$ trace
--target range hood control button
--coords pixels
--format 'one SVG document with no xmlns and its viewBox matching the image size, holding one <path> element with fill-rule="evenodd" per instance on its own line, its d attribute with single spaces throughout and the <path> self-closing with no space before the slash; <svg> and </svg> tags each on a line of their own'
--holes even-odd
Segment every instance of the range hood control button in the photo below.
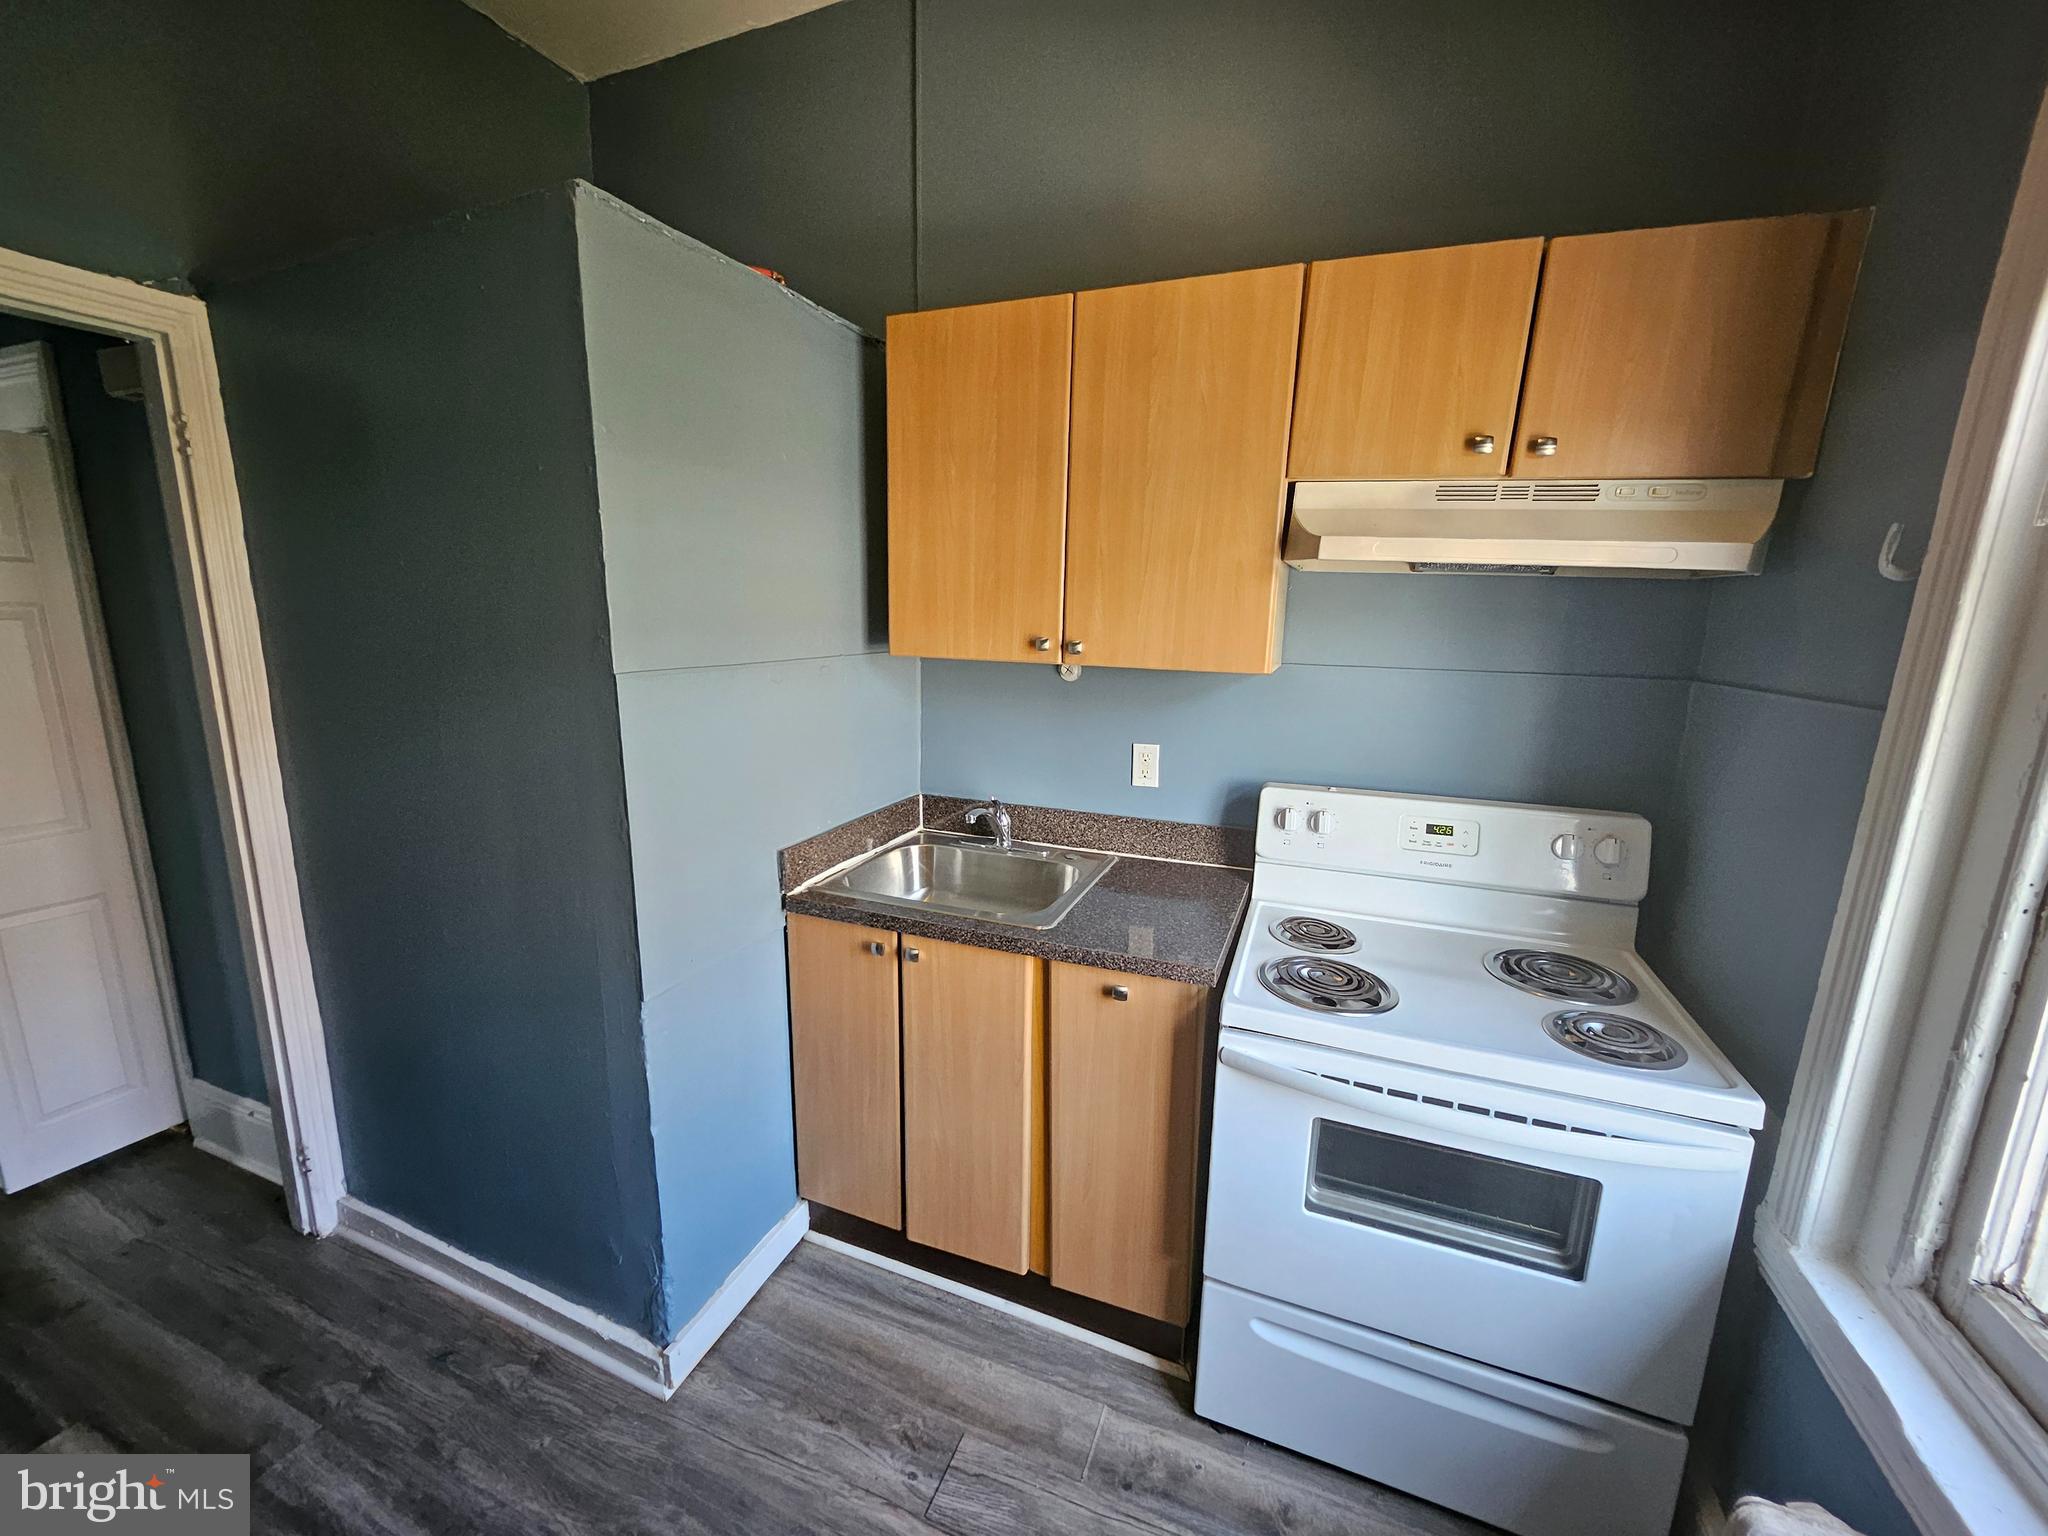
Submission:
<svg viewBox="0 0 2048 1536">
<path fill-rule="evenodd" d="M 1618 836 L 1609 835 L 1600 839 L 1595 845 L 1593 851 L 1595 859 L 1603 866 L 1609 868 L 1616 868 L 1622 863 L 1625 852 L 1625 844 Z"/>
<path fill-rule="evenodd" d="M 1554 856 L 1563 861 L 1572 861 L 1578 857 L 1580 850 L 1580 839 L 1575 833 L 1566 832 L 1556 835 L 1550 842 L 1550 850 Z"/>
<path fill-rule="evenodd" d="M 1292 832 L 1299 828 L 1301 819 L 1299 810 L 1291 805 L 1278 808 L 1274 816 L 1274 823 L 1281 831 Z"/>
</svg>

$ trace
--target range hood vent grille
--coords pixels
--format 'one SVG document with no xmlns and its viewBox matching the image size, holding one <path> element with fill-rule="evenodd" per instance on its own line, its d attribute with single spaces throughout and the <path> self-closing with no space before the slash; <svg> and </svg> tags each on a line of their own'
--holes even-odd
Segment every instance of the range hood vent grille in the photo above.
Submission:
<svg viewBox="0 0 2048 1536">
<path fill-rule="evenodd" d="M 1285 557 L 1289 565 L 1314 570 L 1477 572 L 1574 575 L 1695 576 L 1753 573 L 1761 568 L 1762 553 L 1783 489 L 1778 480 L 1503 480 L 1301 481 L 1294 486 Z"/>
<path fill-rule="evenodd" d="M 1599 501 L 1602 489 L 1600 482 L 1536 481 L 1435 482 L 1433 501 L 1443 504 L 1560 503 L 1585 503 Z"/>
</svg>

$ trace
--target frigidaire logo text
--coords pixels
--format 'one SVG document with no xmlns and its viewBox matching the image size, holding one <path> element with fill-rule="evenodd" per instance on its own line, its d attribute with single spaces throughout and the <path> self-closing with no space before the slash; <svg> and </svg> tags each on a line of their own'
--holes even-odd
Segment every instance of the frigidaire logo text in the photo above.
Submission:
<svg viewBox="0 0 2048 1536">
<path fill-rule="evenodd" d="M 20 1473 L 20 1511 L 81 1514 L 97 1525 L 107 1523 L 122 1515 L 186 1510 L 225 1511 L 235 1508 L 235 1489 L 224 1487 L 175 1489 L 155 1472 L 143 1480 L 124 1469 L 107 1478 L 90 1479 L 81 1471 L 68 1480 L 33 1478 L 27 1470 Z"/>
</svg>

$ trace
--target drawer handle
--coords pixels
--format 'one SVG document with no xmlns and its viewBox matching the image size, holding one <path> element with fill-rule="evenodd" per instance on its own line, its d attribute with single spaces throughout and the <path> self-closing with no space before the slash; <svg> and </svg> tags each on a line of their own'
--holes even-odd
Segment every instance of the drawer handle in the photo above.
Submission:
<svg viewBox="0 0 2048 1536">
<path fill-rule="evenodd" d="M 906 947 L 903 952 L 904 957 L 906 961 L 914 963 L 918 961 L 920 957 L 920 951 L 914 947 Z"/>
<path fill-rule="evenodd" d="M 1104 988 L 1105 995 L 1112 1000 L 1120 1002 L 1127 1002 L 1130 997 L 1129 987 L 1122 985 L 1109 985 Z"/>
<path fill-rule="evenodd" d="M 871 941 L 865 946 L 871 955 L 879 957 L 885 954 L 885 945 L 878 941 Z"/>
</svg>

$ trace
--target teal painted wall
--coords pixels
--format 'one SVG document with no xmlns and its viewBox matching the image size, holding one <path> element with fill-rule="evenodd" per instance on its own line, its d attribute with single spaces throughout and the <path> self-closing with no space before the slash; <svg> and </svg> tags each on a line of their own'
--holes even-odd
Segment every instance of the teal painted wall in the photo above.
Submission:
<svg viewBox="0 0 2048 1536">
<path fill-rule="evenodd" d="M 1131 812 L 1246 820 L 1260 779 L 1293 778 L 1586 801 L 1645 811 L 1661 836 L 1644 946 L 1782 1112 L 1912 591 L 1879 579 L 1874 556 L 1887 523 L 1905 523 L 1909 554 L 1925 542 L 1979 313 L 2048 57 L 2048 11 L 2009 0 L 1929 22 L 1912 5 L 1551 6 L 1534 25 L 1521 8 L 1324 3 L 846 0 L 826 11 L 597 83 L 591 92 L 596 175 L 645 207 L 772 266 L 872 328 L 886 312 L 1378 249 L 1871 203 L 1879 209 L 1817 478 L 1791 490 L 1763 579 L 1702 586 L 1365 576 L 1292 578 L 1285 667 L 1271 680 L 1092 672 L 1070 687 L 1040 668 L 926 664 L 922 788 Z M 1719 1490 L 1822 1498 L 1877 1536 L 1911 1526 L 1755 1275 L 1743 1236 L 1696 1444 Z M 1130 741 L 1162 742 L 1164 789 L 1129 789 Z M 848 77 L 876 83 L 848 102 Z"/>
<path fill-rule="evenodd" d="M 226 0 L 177 7 L 144 0 L 12 0 L 0 8 L 0 246 L 230 301 L 231 281 L 382 231 L 585 174 L 589 164 L 587 93 L 573 79 L 456 0 Z M 260 1052 L 233 925 L 219 826 L 204 784 L 203 728 L 185 657 L 138 407 L 105 401 L 84 357 L 64 360 L 93 540 L 194 1062 L 200 1077 L 253 1098 L 265 1097 Z M 262 440 L 246 415 L 231 435 L 243 463 L 275 463 L 288 447 Z M 236 368 L 235 335 L 217 336 L 225 368 Z"/>
<path fill-rule="evenodd" d="M 650 1116 L 659 1182 L 668 1329 L 681 1329 L 796 1199 L 784 958 L 776 850 L 917 790 L 919 664 L 883 653 L 880 542 L 883 509 L 872 405 L 877 347 L 850 326 L 732 261 L 591 189 L 578 189 L 576 215 L 601 520 L 633 862 Z"/>
<path fill-rule="evenodd" d="M 96 354 L 114 341 L 92 333 L 0 315 L 0 346 L 38 339 L 52 348 L 105 628 L 162 910 L 179 1011 L 196 1077 L 261 1103 L 269 1096 L 234 908 L 230 866 L 215 805 L 211 769 L 145 407 L 114 399 L 101 386 Z"/>
<path fill-rule="evenodd" d="M 1761 1195 L 1800 1052 L 1914 587 L 1879 578 L 1875 556 L 1889 523 L 1902 523 L 1907 561 L 1926 547 L 1977 332 L 2031 126 L 2048 80 L 2048 8 L 2014 3 L 1957 8 L 1933 28 L 1909 0 L 1826 10 L 1792 180 L 1803 201 L 1877 207 L 1816 477 L 1794 491 L 1761 578 L 1716 586 L 1706 619 L 1669 827 L 1643 946 L 1771 1106 L 1753 1191 Z M 1871 1536 L 1903 1536 L 1912 1526 L 1762 1281 L 1747 1240 L 1738 1245 L 1701 1411 L 1706 1470 L 1726 1499 L 1748 1491 L 1820 1500 Z"/>
<path fill-rule="evenodd" d="M 193 5 L 152 0 L 10 0 L 0 11 L 0 245 L 80 266 L 166 284 L 199 287 L 287 262 L 366 234 L 506 198 L 589 170 L 587 95 L 573 79 L 456 0 L 209 0 Z"/>
<path fill-rule="evenodd" d="M 571 192 L 565 187 L 368 241 L 216 294 L 213 307 L 307 923 L 352 1194 L 455 1245 L 646 1333 L 661 1337 L 660 1255 L 617 705 L 612 678 Z"/>
</svg>

